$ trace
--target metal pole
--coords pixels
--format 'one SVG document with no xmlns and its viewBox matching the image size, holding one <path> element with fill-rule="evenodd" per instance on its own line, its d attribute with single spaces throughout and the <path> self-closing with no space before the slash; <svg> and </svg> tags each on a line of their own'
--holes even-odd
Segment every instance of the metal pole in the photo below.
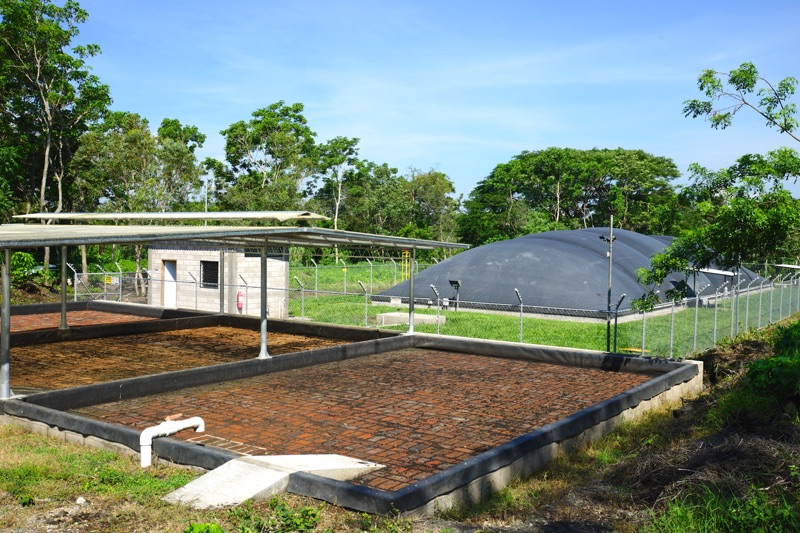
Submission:
<svg viewBox="0 0 800 533">
<path fill-rule="evenodd" d="M 440 302 L 440 294 L 435 285 L 431 284 L 430 286 L 436 296 L 436 313 L 437 335 L 441 334 L 440 333 L 440 311 L 441 307 Z"/>
<path fill-rule="evenodd" d="M 675 308 L 675 301 L 672 299 L 671 314 L 670 340 L 669 357 L 673 359 L 674 347 L 674 330 Z"/>
<path fill-rule="evenodd" d="M 260 250 L 261 261 L 260 268 L 261 283 L 260 292 L 260 348 L 259 359 L 268 359 L 272 357 L 268 354 L 267 344 L 267 318 L 268 312 L 267 289 L 268 278 L 267 273 L 268 268 L 267 253 L 267 244 L 266 241 L 264 245 Z"/>
<path fill-rule="evenodd" d="M 611 345 L 611 304 L 612 282 L 613 256 L 613 243 L 615 239 L 613 235 L 613 215 L 610 216 L 609 232 L 609 236 L 607 237 L 601 235 L 599 238 L 608 243 L 609 248 L 607 253 L 608 259 L 608 279 L 607 302 L 607 334 L 606 351 L 610 351 Z"/>
<path fill-rule="evenodd" d="M 11 397 L 10 379 L 10 270 L 10 249 L 5 249 L 3 262 L 0 268 L 0 281 L 2 284 L 2 301 L 0 304 L 0 333 L 0 399 L 4 400 Z"/>
<path fill-rule="evenodd" d="M 770 286 L 771 289 L 770 294 L 770 303 L 769 320 L 768 324 L 773 323 L 773 316 L 774 298 L 775 280 L 778 276 L 772 278 Z"/>
<path fill-rule="evenodd" d="M 297 282 L 300 287 L 301 293 L 301 318 L 305 319 L 304 310 L 304 286 L 297 276 L 294 276 L 294 280 Z"/>
<path fill-rule="evenodd" d="M 243 314 L 248 315 L 249 292 L 249 288 L 248 284 L 246 280 L 241 273 L 239 276 L 245 287 L 245 296 L 244 294 L 245 300 L 244 305 Z"/>
<path fill-rule="evenodd" d="M 778 320 L 781 320 L 783 317 L 783 307 L 782 309 L 783 302 L 783 298 L 785 282 L 785 277 L 782 277 L 781 281 L 780 290 L 779 315 Z"/>
<path fill-rule="evenodd" d="M 68 330 L 69 328 L 67 322 L 67 282 L 66 284 L 67 276 L 67 246 L 61 246 L 61 302 L 60 330 Z"/>
<path fill-rule="evenodd" d="M 314 286 L 315 296 L 318 297 L 318 265 L 314 260 L 312 257 L 311 261 L 314 265 L 315 273 L 315 284 Z"/>
<path fill-rule="evenodd" d="M 116 267 L 117 266 L 119 274 L 119 301 L 121 302 L 123 298 L 123 275 L 121 267 L 118 262 L 115 262 Z"/>
<path fill-rule="evenodd" d="M 343 266 L 342 270 L 343 272 L 343 292 L 346 296 L 347 292 L 347 267 L 343 259 L 341 258 L 339 259 Z"/>
<path fill-rule="evenodd" d="M 642 328 L 641 355 L 644 356 L 645 354 L 645 341 L 646 319 L 646 313 L 643 309 L 642 314 Z"/>
<path fill-rule="evenodd" d="M 198 308 L 199 285 L 198 279 L 194 277 L 190 271 L 187 271 L 187 273 L 191 278 L 195 285 L 195 304 L 194 309 L 197 310 Z"/>
<path fill-rule="evenodd" d="M 220 248 L 219 255 L 219 265 L 218 270 L 219 280 L 219 311 L 222 315 L 225 311 L 225 285 L 224 281 L 225 277 L 224 256 L 224 250 Z"/>
<path fill-rule="evenodd" d="M 519 301 L 519 342 L 522 343 L 523 341 L 523 300 L 520 292 L 516 287 L 514 290 Z"/>
<path fill-rule="evenodd" d="M 758 328 L 760 331 L 761 327 L 762 306 L 763 294 L 763 288 L 764 282 L 767 280 L 763 280 L 760 284 L 759 291 L 759 295 L 758 318 Z"/>
<path fill-rule="evenodd" d="M 369 265 L 370 272 L 369 283 L 369 290 L 371 294 L 373 290 L 373 264 L 371 260 L 367 258 L 365 258 Z"/>
<path fill-rule="evenodd" d="M 365 320 L 365 327 L 369 326 L 368 325 L 368 292 L 364 284 L 364 283 L 359 280 L 358 279 L 358 283 L 364 293 L 365 299 L 365 310 L 364 314 Z"/>
<path fill-rule="evenodd" d="M 617 351 L 617 336 L 618 314 L 619 308 L 623 300 L 625 299 L 626 295 L 624 292 L 620 297 L 617 303 L 615 308 L 614 329 L 614 341 L 613 348 L 614 348 L 613 352 L 616 353 Z"/>
<path fill-rule="evenodd" d="M 410 269 L 409 276 L 409 324 L 408 333 L 413 335 L 414 331 L 414 277 L 413 269 Z M 412 247 L 412 266 L 415 259 L 416 249 Z"/>
</svg>

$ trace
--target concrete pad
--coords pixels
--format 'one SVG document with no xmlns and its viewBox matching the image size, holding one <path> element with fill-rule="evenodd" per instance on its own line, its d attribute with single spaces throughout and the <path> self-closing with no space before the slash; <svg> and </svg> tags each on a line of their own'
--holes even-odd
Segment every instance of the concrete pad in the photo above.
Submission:
<svg viewBox="0 0 800 533">
<path fill-rule="evenodd" d="M 264 500 L 275 494 L 285 491 L 291 474 L 295 472 L 305 472 L 342 481 L 350 480 L 384 467 L 382 465 L 334 454 L 319 454 L 313 455 L 249 456 L 238 458 L 228 462 L 167 495 L 162 499 L 170 503 L 189 505 L 197 509 L 204 509 L 212 507 L 239 505 L 246 500 Z"/>
<path fill-rule="evenodd" d="M 391 312 L 387 313 L 382 313 L 377 315 L 377 319 L 378 325 L 383 326 L 404 324 L 408 324 L 408 313 L 400 312 Z M 437 321 L 437 315 L 418 314 L 414 314 L 414 325 L 425 324 L 436 325 Z M 442 325 L 446 323 L 446 317 L 440 315 L 438 318 L 439 324 Z"/>
</svg>

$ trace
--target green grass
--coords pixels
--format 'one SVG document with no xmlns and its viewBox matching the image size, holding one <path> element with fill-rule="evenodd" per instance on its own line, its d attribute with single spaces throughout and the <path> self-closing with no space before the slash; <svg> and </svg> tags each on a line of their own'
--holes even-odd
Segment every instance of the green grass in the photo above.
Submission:
<svg viewBox="0 0 800 533">
<path fill-rule="evenodd" d="M 648 314 L 644 323 L 644 355 L 681 358 L 708 348 L 730 336 L 733 315 L 730 299 L 720 301 L 715 310 L 714 306 L 699 308 L 695 317 L 695 308 L 676 307 L 673 315 L 670 309 L 658 314 Z M 289 307 L 291 316 L 303 316 L 314 321 L 338 324 L 375 327 L 378 323 L 376 315 L 393 311 L 407 313 L 407 308 L 383 305 L 372 305 L 363 295 L 355 294 L 351 295 L 305 292 L 302 301 L 300 291 L 292 291 Z M 584 322 L 538 318 L 524 316 L 522 323 L 523 334 L 522 341 L 526 343 L 596 350 L 606 350 L 606 322 Z M 516 342 L 520 340 L 520 326 L 518 313 L 493 313 L 462 309 L 458 311 L 446 310 L 440 312 L 446 322 L 439 327 L 439 334 Z M 762 296 L 756 293 L 738 298 L 739 315 L 734 332 L 743 332 L 746 325 L 751 329 L 769 323 L 769 292 L 765 291 Z M 618 323 L 617 349 L 622 353 L 642 354 L 642 325 L 641 314 L 631 320 Z M 775 290 L 772 301 L 772 321 L 790 313 L 787 289 L 781 310 L 780 290 Z M 423 333 L 437 333 L 436 325 L 416 324 L 415 331 Z M 435 308 L 417 304 L 414 313 L 436 315 Z M 408 325 L 392 327 L 405 331 Z M 697 337 L 695 342 L 695 320 L 697 324 Z M 795 304 L 796 292 L 791 297 Z"/>
</svg>

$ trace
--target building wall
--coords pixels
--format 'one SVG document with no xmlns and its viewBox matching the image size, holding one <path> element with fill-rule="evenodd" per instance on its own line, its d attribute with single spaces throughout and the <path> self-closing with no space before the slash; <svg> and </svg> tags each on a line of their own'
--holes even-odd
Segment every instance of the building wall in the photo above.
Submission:
<svg viewBox="0 0 800 533">
<path fill-rule="evenodd" d="M 218 250 L 194 248 L 178 244 L 150 245 L 148 253 L 150 284 L 148 301 L 151 305 L 166 306 L 170 301 L 170 294 L 174 295 L 175 307 L 208 311 L 220 311 L 220 287 L 203 286 L 201 275 L 201 261 L 207 261 L 219 264 L 221 255 Z M 247 254 L 242 251 L 225 251 L 224 256 L 224 272 L 219 272 L 225 279 L 223 312 L 259 316 L 261 303 L 260 276 L 261 259 L 259 253 Z M 279 255 L 272 253 L 267 257 L 267 290 L 268 316 L 275 318 L 288 318 L 288 295 L 287 291 L 289 271 L 288 257 L 285 250 Z M 175 283 L 170 281 L 164 265 L 169 261 L 175 261 Z M 242 301 L 241 310 L 237 304 L 237 297 L 241 293 Z"/>
</svg>

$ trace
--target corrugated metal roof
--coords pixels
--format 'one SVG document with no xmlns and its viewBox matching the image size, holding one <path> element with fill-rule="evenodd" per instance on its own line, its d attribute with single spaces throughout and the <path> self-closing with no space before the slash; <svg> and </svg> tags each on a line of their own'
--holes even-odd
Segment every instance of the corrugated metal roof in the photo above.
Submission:
<svg viewBox="0 0 800 533">
<path fill-rule="evenodd" d="M 290 245 L 314 247 L 350 246 L 429 250 L 440 248 L 468 248 L 468 245 L 426 240 L 352 232 L 322 228 L 292 227 L 210 226 L 102 225 L 4 224 L 0 226 L 0 248 L 18 249 L 59 246 L 74 246 L 86 244 L 142 243 L 164 241 L 185 241 L 218 247 L 247 247 L 258 248 L 265 245 Z"/>
</svg>

